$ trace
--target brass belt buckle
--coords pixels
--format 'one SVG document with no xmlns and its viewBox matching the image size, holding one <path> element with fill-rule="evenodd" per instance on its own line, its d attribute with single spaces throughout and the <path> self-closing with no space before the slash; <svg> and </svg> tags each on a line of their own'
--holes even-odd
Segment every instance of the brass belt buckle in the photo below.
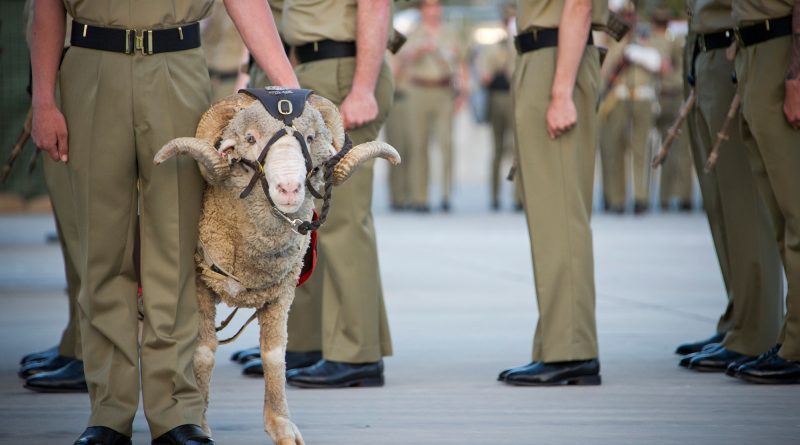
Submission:
<svg viewBox="0 0 800 445">
<path fill-rule="evenodd" d="M 142 55 L 153 55 L 153 30 L 147 30 L 125 29 L 126 35 L 125 34 L 126 43 L 125 54 L 134 54 L 136 51 L 140 51 Z M 131 34 L 133 38 L 133 48 L 131 48 Z"/>
</svg>

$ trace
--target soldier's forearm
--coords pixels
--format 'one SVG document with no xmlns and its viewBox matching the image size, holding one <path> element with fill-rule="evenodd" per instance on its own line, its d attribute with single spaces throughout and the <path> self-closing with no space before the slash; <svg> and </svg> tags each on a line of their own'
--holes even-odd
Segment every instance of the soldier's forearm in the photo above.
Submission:
<svg viewBox="0 0 800 445">
<path fill-rule="evenodd" d="M 584 51 L 590 30 L 591 22 L 592 5 L 591 0 L 566 0 L 560 21 L 559 28 L 557 55 L 555 74 L 551 90 L 552 97 L 572 98 L 579 65 Z"/>
<path fill-rule="evenodd" d="M 386 48 L 388 37 L 391 5 L 389 0 L 358 0 L 356 26 L 356 64 L 352 89 L 367 92 L 374 93 Z"/>
<path fill-rule="evenodd" d="M 794 3 L 792 17 L 792 47 L 790 65 L 787 74 L 787 79 L 792 80 L 800 80 L 800 0 L 794 0 Z"/>
<path fill-rule="evenodd" d="M 281 42 L 271 11 L 266 3 L 262 0 L 225 0 L 226 9 L 237 28 L 246 46 L 258 64 L 269 77 L 271 84 L 293 88 L 299 87 L 299 84 Z"/>
<path fill-rule="evenodd" d="M 58 69 L 64 42 L 66 13 L 61 0 L 36 0 L 34 4 L 34 15 L 31 48 L 32 85 L 33 103 L 35 107 L 50 106 L 55 106 L 55 89 Z"/>
</svg>

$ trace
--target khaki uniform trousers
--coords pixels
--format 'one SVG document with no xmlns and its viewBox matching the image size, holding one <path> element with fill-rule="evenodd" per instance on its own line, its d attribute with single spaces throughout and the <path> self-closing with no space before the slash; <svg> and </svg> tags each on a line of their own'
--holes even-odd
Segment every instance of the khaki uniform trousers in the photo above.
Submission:
<svg viewBox="0 0 800 445">
<path fill-rule="evenodd" d="M 745 146 L 742 140 L 738 125 L 731 125 L 729 133 L 730 138 L 721 148 L 720 156 L 714 170 L 708 174 L 704 173 L 704 165 L 725 119 L 736 88 L 729 80 L 733 65 L 726 57 L 724 49 L 700 52 L 695 62 L 697 103 L 689 119 L 694 161 L 700 183 L 704 204 L 728 297 L 728 305 L 717 326 L 717 333 L 727 333 L 722 343 L 726 348 L 748 356 L 756 356 L 770 348 L 776 343 L 783 314 L 783 291 L 781 262 L 778 250 L 773 240 L 770 217 L 752 179 Z"/>
<path fill-rule="evenodd" d="M 689 137 L 688 132 L 682 130 L 674 141 L 669 154 L 660 168 L 660 203 L 662 207 L 666 207 L 672 197 L 676 197 L 682 202 L 691 202 L 692 196 L 692 161 L 689 144 Z M 662 140 L 666 139 L 668 131 L 679 115 L 682 99 L 680 95 L 662 96 L 660 99 L 661 113 L 656 120 L 656 126 L 661 136 Z"/>
<path fill-rule="evenodd" d="M 211 101 L 215 102 L 236 92 L 236 88 L 237 76 L 227 72 L 225 76 L 215 75 L 210 78 L 211 82 Z"/>
<path fill-rule="evenodd" d="M 597 125 L 595 112 L 600 82 L 599 53 L 596 47 L 586 47 L 579 70 L 574 95 L 575 105 L 578 113 L 577 126 L 554 141 L 547 136 L 545 119 L 555 68 L 557 48 L 547 48 L 522 54 L 518 59 L 513 78 L 515 136 L 524 203 L 530 238 L 539 315 L 533 343 L 533 361 L 553 362 L 592 359 L 598 356 L 595 314 L 595 295 L 592 233 L 590 225 L 595 159 Z"/>
<path fill-rule="evenodd" d="M 429 175 L 430 139 L 434 134 L 441 154 L 442 168 L 442 202 L 449 202 L 453 178 L 453 156 L 452 137 L 453 115 L 453 93 L 451 87 L 427 87 L 412 85 L 409 89 L 409 122 L 412 126 L 408 129 L 411 140 L 408 167 L 410 171 L 409 180 L 411 187 L 411 196 L 412 204 L 416 206 L 427 206 L 429 198 Z"/>
<path fill-rule="evenodd" d="M 373 178 L 373 161 L 359 168 L 346 183 L 334 189 L 331 208 L 327 221 L 319 231 L 317 268 L 309 280 L 297 290 L 288 321 L 289 340 L 287 350 L 299 352 L 321 350 L 325 359 L 350 363 L 374 362 L 393 353 L 378 263 L 375 227 L 371 210 Z M 355 58 L 336 58 L 302 64 L 295 67 L 300 86 L 311 89 L 339 105 L 350 91 L 355 71 Z M 348 132 L 354 145 L 376 139 L 391 107 L 394 87 L 390 69 L 383 63 L 375 92 L 380 114 L 373 122 Z"/>
<path fill-rule="evenodd" d="M 649 100 L 620 100 L 606 117 L 601 134 L 600 149 L 604 196 L 606 204 L 611 207 L 622 208 L 626 205 L 626 185 L 630 176 L 628 169 L 632 164 L 634 202 L 649 204 L 650 184 L 650 163 L 647 154 L 648 135 L 653 126 L 653 103 Z M 629 152 L 632 161 L 626 161 Z"/>
<path fill-rule="evenodd" d="M 403 160 L 401 164 L 390 168 L 389 173 L 390 199 L 393 206 L 403 207 L 409 204 L 411 188 L 412 171 L 407 162 L 410 145 L 411 131 L 409 124 L 409 100 L 406 92 L 396 92 L 393 104 L 385 125 L 385 140 L 396 149 Z"/>
<path fill-rule="evenodd" d="M 81 262 L 78 254 L 80 250 L 78 235 L 78 224 L 69 171 L 65 164 L 54 161 L 47 156 L 42 156 L 43 161 L 44 177 L 49 193 L 53 208 L 62 254 L 64 260 L 69 304 L 69 321 L 62 335 L 59 345 L 59 354 L 66 357 L 82 359 L 81 340 L 79 326 L 79 317 L 77 300 L 81 284 L 78 268 Z"/>
<path fill-rule="evenodd" d="M 493 203 L 498 203 L 501 186 L 501 181 L 506 175 L 501 170 L 502 159 L 509 154 L 513 145 L 513 110 L 510 92 L 502 91 L 489 91 L 487 112 L 493 135 L 493 150 L 491 177 L 491 198 Z M 521 187 L 518 180 L 515 180 L 515 202 L 521 202 Z"/>
<path fill-rule="evenodd" d="M 800 173 L 800 130 L 793 129 L 787 122 L 783 113 L 784 79 L 791 53 L 791 38 L 787 36 L 766 41 L 740 50 L 735 63 L 739 90 L 742 99 L 741 112 L 742 137 L 749 150 L 752 172 L 772 217 L 775 238 L 782 254 L 788 286 L 785 318 L 778 342 L 783 345 L 777 354 L 788 360 L 800 360 Z"/>
<path fill-rule="evenodd" d="M 68 165 L 73 186 L 79 229 L 82 288 L 78 299 L 85 371 L 92 406 L 89 426 L 107 426 L 128 436 L 139 403 L 140 379 L 144 408 L 153 438 L 183 423 L 201 424 L 204 402 L 196 387 L 192 366 L 198 327 L 194 256 L 197 240 L 197 228 L 204 182 L 193 159 L 181 155 L 155 167 L 153 155 L 171 138 L 193 135 L 200 116 L 209 104 L 209 80 L 202 49 L 152 55 L 130 55 L 72 47 L 64 57 L 60 76 L 63 108 L 68 123 L 70 156 Z M 144 312 L 141 346 L 137 340 L 137 283 L 132 254 L 138 206 L 140 210 L 141 264 Z M 137 198 L 137 180 L 142 188 Z"/>
</svg>

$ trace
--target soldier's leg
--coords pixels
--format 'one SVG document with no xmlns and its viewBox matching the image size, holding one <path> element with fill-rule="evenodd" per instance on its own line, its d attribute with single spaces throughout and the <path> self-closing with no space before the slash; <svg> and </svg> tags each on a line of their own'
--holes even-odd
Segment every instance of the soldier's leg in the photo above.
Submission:
<svg viewBox="0 0 800 445">
<path fill-rule="evenodd" d="M 192 361 L 197 342 L 199 323 L 194 259 L 202 194 L 205 184 L 193 159 L 180 155 L 157 166 L 152 162 L 156 152 L 167 142 L 176 137 L 193 135 L 201 115 L 210 105 L 210 93 L 202 48 L 192 50 L 138 58 L 133 66 L 135 91 L 133 103 L 137 157 L 141 199 L 140 231 L 141 247 L 141 271 L 144 311 L 141 345 L 141 372 L 143 403 L 152 437 L 157 437 L 182 424 L 201 424 L 204 403 L 196 384 Z"/>
<path fill-rule="evenodd" d="M 375 362 L 392 352 L 379 269 L 374 225 L 371 210 L 373 174 L 372 164 L 362 166 L 345 184 L 336 188 L 327 223 L 321 228 L 318 246 L 320 268 L 305 285 L 298 289 L 297 294 L 311 292 L 315 287 L 304 288 L 314 280 L 321 280 L 321 294 L 314 295 L 322 302 L 322 350 L 325 359 L 349 363 L 362 363 Z M 299 65 L 296 72 L 301 85 L 310 88 L 337 103 L 341 103 L 349 91 L 355 68 L 354 59 L 332 59 Z M 393 82 L 388 67 L 384 64 L 380 75 L 376 92 L 380 113 L 374 122 L 348 132 L 355 144 L 375 139 L 391 105 L 393 93 Z M 330 72 L 337 72 L 337 77 L 330 76 Z M 289 317 L 294 317 L 294 306 Z"/>
<path fill-rule="evenodd" d="M 67 283 L 67 290 L 69 301 L 69 323 L 63 332 L 59 348 L 59 354 L 63 356 L 81 359 L 80 338 L 77 299 L 81 284 L 78 269 L 80 262 L 79 254 L 78 224 L 69 171 L 65 164 L 56 162 L 47 157 L 43 157 L 43 163 L 44 175 L 53 207 L 62 253 L 65 265 L 65 272 Z"/>
<path fill-rule="evenodd" d="M 389 180 L 391 201 L 391 205 L 396 208 L 401 208 L 408 204 L 408 175 L 408 165 L 406 162 L 408 158 L 407 140 L 409 131 L 407 113 L 407 104 L 408 100 L 404 92 L 396 92 L 394 100 L 394 104 L 386 122 L 385 129 L 385 133 L 386 141 L 396 149 L 400 155 L 403 162 L 398 166 L 393 167 L 389 171 Z"/>
<path fill-rule="evenodd" d="M 676 152 L 676 173 L 674 189 L 675 196 L 677 196 L 682 210 L 690 210 L 692 206 L 693 185 L 692 160 L 689 144 L 688 133 L 684 131 L 679 136 L 677 141 Z"/>
<path fill-rule="evenodd" d="M 454 112 L 452 92 L 449 88 L 436 88 L 431 90 L 430 101 L 436 101 L 437 105 L 434 110 L 435 128 L 435 132 L 441 156 L 442 166 L 442 198 L 441 203 L 444 211 L 448 209 L 453 183 L 454 157 L 454 152 L 452 132 L 453 128 Z"/>
<path fill-rule="evenodd" d="M 433 126 L 431 122 L 434 111 L 431 107 L 428 88 L 414 86 L 409 89 L 409 117 L 408 122 L 410 126 L 406 129 L 409 133 L 409 161 L 408 166 L 411 171 L 410 179 L 411 201 L 415 207 L 427 208 L 429 204 L 429 166 L 430 154 L 429 150 L 432 130 Z M 433 104 L 434 108 L 439 104 Z"/>
<path fill-rule="evenodd" d="M 708 214 L 709 219 L 720 219 L 724 247 L 719 254 L 720 262 L 724 262 L 730 272 L 728 291 L 730 312 L 728 324 L 723 318 L 719 325 L 728 333 L 722 343 L 726 348 L 744 355 L 755 356 L 765 351 L 775 344 L 783 313 L 782 303 L 783 295 L 781 260 L 772 234 L 770 217 L 751 177 L 746 151 L 738 126 L 735 122 L 731 127 L 729 138 L 722 148 L 720 157 L 713 173 L 718 187 L 716 212 Z M 698 75 L 697 86 L 699 123 L 703 123 L 701 147 L 696 152 L 699 158 L 696 163 L 699 170 L 704 164 L 714 140 L 712 136 L 721 128 L 735 92 L 735 86 L 728 82 L 720 82 L 729 78 L 732 65 L 725 57 L 724 51 L 705 52 L 699 56 L 696 65 Z"/>
<path fill-rule="evenodd" d="M 757 152 L 766 171 L 767 182 L 762 184 L 764 188 L 772 190 L 767 199 L 774 198 L 780 213 L 779 221 L 783 222 L 783 232 L 778 232 L 778 239 L 783 245 L 784 266 L 788 285 L 786 315 L 781 336 L 778 341 L 782 346 L 778 354 L 782 358 L 796 361 L 800 360 L 800 194 L 800 177 L 797 173 L 800 169 L 800 132 L 790 126 L 783 115 L 784 78 L 791 50 L 791 39 L 783 36 L 752 47 L 745 48 L 737 60 L 737 72 L 742 83 L 740 90 L 742 94 L 742 115 L 748 131 L 746 143 L 754 142 Z M 780 230 L 781 226 L 779 222 L 775 227 Z M 776 66 L 775 60 L 782 61 Z"/>
<path fill-rule="evenodd" d="M 502 106 L 500 96 L 503 93 L 493 92 L 488 92 L 488 106 L 487 111 L 492 132 L 493 149 L 490 176 L 491 206 L 496 209 L 499 208 L 499 195 L 501 175 L 500 171 L 503 151 L 504 135 L 506 128 L 501 108 Z"/>
<path fill-rule="evenodd" d="M 652 102 L 645 100 L 633 101 L 630 144 L 632 157 L 632 166 L 634 189 L 634 200 L 637 204 L 646 206 L 649 205 L 651 168 L 650 161 L 648 154 L 648 139 L 650 132 L 653 127 L 653 121 Z"/>
<path fill-rule="evenodd" d="M 520 56 L 514 76 L 514 91 L 523 92 L 514 96 L 516 139 L 530 236 L 539 315 L 532 357 L 534 361 L 555 362 L 591 359 L 598 356 L 594 309 L 595 298 L 592 238 L 590 223 L 596 142 L 596 125 L 594 111 L 599 89 L 599 56 L 596 48 L 590 47 L 585 50 L 574 94 L 575 104 L 578 114 L 578 126 L 555 140 L 549 139 L 546 130 L 545 117 L 555 65 L 556 48 L 541 49 Z"/>
<path fill-rule="evenodd" d="M 78 298 L 81 338 L 85 372 L 92 408 L 88 426 L 104 426 L 129 436 L 139 399 L 139 361 L 137 335 L 136 281 L 132 257 L 133 238 L 136 214 L 136 163 L 132 125 L 131 56 L 73 48 L 65 55 L 60 74 L 62 106 L 69 125 L 69 166 L 79 227 L 81 292 Z"/>
<path fill-rule="evenodd" d="M 610 209 L 622 210 L 625 206 L 626 188 L 626 183 L 625 144 L 624 140 L 626 132 L 625 108 L 627 104 L 619 103 L 605 117 L 601 130 L 600 150 L 603 185 L 603 192 L 606 206 Z"/>
</svg>

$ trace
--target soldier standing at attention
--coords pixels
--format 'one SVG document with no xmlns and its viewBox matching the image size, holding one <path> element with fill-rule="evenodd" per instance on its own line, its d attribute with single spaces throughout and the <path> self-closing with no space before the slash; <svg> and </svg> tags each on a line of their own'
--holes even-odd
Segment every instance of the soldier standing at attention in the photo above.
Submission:
<svg viewBox="0 0 800 445">
<path fill-rule="evenodd" d="M 749 382 L 760 383 L 785 383 L 800 384 L 800 174 L 800 53 L 800 0 L 732 0 L 733 17 L 737 26 L 735 34 L 739 49 L 735 62 L 741 105 L 742 138 L 750 151 L 750 165 L 757 185 L 771 211 L 775 239 L 782 254 L 788 286 L 785 318 L 776 346 L 755 360 L 739 365 L 733 364 L 726 370 L 729 374 Z"/>
<path fill-rule="evenodd" d="M 592 40 L 591 28 L 606 26 L 608 8 L 606 0 L 518 0 L 517 24 L 520 31 L 515 42 L 519 54 L 512 83 L 516 145 L 533 261 L 539 317 L 534 336 L 531 364 L 505 370 L 498 379 L 512 385 L 546 385 L 559 384 L 596 385 L 601 383 L 595 317 L 595 292 L 592 235 L 590 224 L 597 134 L 596 107 L 600 85 L 600 55 Z"/>
<path fill-rule="evenodd" d="M 323 388 L 384 385 L 382 356 L 391 355 L 392 349 L 378 262 L 375 230 L 371 211 L 373 178 L 372 162 L 360 168 L 344 185 L 337 188 L 327 222 L 319 232 L 317 270 L 305 284 L 297 289 L 288 323 L 289 338 L 287 352 L 323 355 L 313 366 L 287 371 L 287 383 L 294 386 Z M 300 83 L 338 104 L 346 128 L 354 144 L 375 140 L 391 106 L 393 93 L 392 73 L 385 59 L 391 19 L 391 2 L 387 0 L 320 0 L 313 2 L 298 0 L 285 0 L 281 29 L 286 43 L 292 46 L 299 64 L 295 70 Z"/>
<path fill-rule="evenodd" d="M 673 36 L 668 27 L 671 15 L 667 10 L 658 9 L 653 12 L 651 19 L 651 34 L 647 43 L 658 50 L 661 55 L 661 68 L 657 77 L 658 102 L 660 111 L 655 122 L 662 139 L 666 138 L 668 130 L 679 114 L 683 96 L 683 82 L 682 63 L 685 38 Z M 682 131 L 674 142 L 669 155 L 661 166 L 660 193 L 660 207 L 668 210 L 671 198 L 677 197 L 679 211 L 692 211 L 692 163 L 687 132 Z"/>
<path fill-rule="evenodd" d="M 152 161 L 156 151 L 172 138 L 193 135 L 198 121 L 211 102 L 208 73 L 200 43 L 198 21 L 209 14 L 214 0 L 155 0 L 139 1 L 36 0 L 32 52 L 33 80 L 33 140 L 54 159 L 67 164 L 75 201 L 81 262 L 78 267 L 82 283 L 78 301 L 85 372 L 91 403 L 89 426 L 74 444 L 129 444 L 141 392 L 153 444 L 212 444 L 210 437 L 199 427 L 204 404 L 191 367 L 198 329 L 194 261 L 203 182 L 194 159 L 176 158 L 156 167 Z M 279 84 L 296 87 L 296 79 L 282 49 L 269 12 L 263 0 L 227 1 L 228 10 L 259 62 Z M 137 282 L 132 253 L 138 207 L 141 211 L 141 277 L 144 295 L 144 319 L 140 343 L 137 338 Z M 73 18 L 71 45 L 58 72 L 64 37 L 65 8 Z M 60 81 L 61 107 L 55 103 L 56 80 Z"/>
<path fill-rule="evenodd" d="M 500 186 L 503 176 L 501 170 L 501 163 L 504 156 L 510 151 L 513 145 L 512 110 L 512 103 L 510 91 L 510 81 L 515 55 L 511 37 L 509 36 L 485 49 L 480 55 L 477 64 L 482 86 L 488 90 L 488 101 L 487 114 L 492 128 L 494 148 L 491 170 L 491 209 L 497 211 L 500 207 Z M 515 12 L 512 4 L 506 4 L 503 9 L 503 23 L 507 30 L 509 21 L 513 20 Z M 515 201 L 515 206 L 520 207 L 521 198 L 519 191 L 519 181 L 514 181 L 517 185 Z"/>
<path fill-rule="evenodd" d="M 463 91 L 458 90 L 465 85 L 466 76 L 458 37 L 450 28 L 442 24 L 442 7 L 437 0 L 424 0 L 420 6 L 421 22 L 417 28 L 409 34 L 406 47 L 398 54 L 409 78 L 409 107 L 413 110 L 409 121 L 413 129 L 408 164 L 411 175 L 409 179 L 412 190 L 412 206 L 416 211 L 429 212 L 429 171 L 430 141 L 432 134 L 436 137 L 443 165 L 441 210 L 446 211 L 450 210 L 450 194 L 453 181 L 453 152 L 452 135 L 453 117 L 465 100 Z"/>
<path fill-rule="evenodd" d="M 719 320 L 715 334 L 707 339 L 680 345 L 675 353 L 687 356 L 679 363 L 690 369 L 702 371 L 724 371 L 731 362 L 757 356 L 772 347 L 778 337 L 783 311 L 782 267 L 778 249 L 774 242 L 769 214 L 750 172 L 747 149 L 743 143 L 737 120 L 731 127 L 714 170 L 705 174 L 704 167 L 737 89 L 732 78 L 733 62 L 726 57 L 726 50 L 733 42 L 733 22 L 730 0 L 689 0 L 691 34 L 686 50 L 687 81 L 693 84 L 697 104 L 687 120 L 695 164 L 704 204 L 727 294 L 727 306 Z"/>
<path fill-rule="evenodd" d="M 655 75 L 661 68 L 660 56 L 656 50 L 647 46 L 640 37 L 635 26 L 621 42 L 612 42 L 602 69 L 607 94 L 600 106 L 599 115 L 604 124 L 601 131 L 600 148 L 605 208 L 612 213 L 624 213 L 628 178 L 633 177 L 634 213 L 639 215 L 649 210 L 651 166 L 647 153 L 648 136 L 654 124 L 653 111 L 656 99 L 655 86 Z M 636 14 L 631 3 L 624 12 L 626 18 L 635 23 Z"/>
<path fill-rule="evenodd" d="M 53 208 L 57 232 L 64 261 L 67 287 L 69 318 L 58 345 L 45 351 L 26 355 L 21 361 L 19 376 L 26 379 L 25 388 L 40 392 L 86 392 L 86 384 L 84 375 L 78 318 L 77 296 L 80 290 L 80 277 L 76 266 L 80 263 L 79 256 L 78 231 L 74 201 L 67 166 L 61 163 L 45 157 L 42 161 L 45 181 Z M 25 8 L 27 16 L 26 38 L 29 47 L 31 46 L 33 18 L 32 10 L 33 0 L 27 0 Z M 65 25 L 69 28 L 72 20 L 68 18 Z M 70 43 L 66 40 L 65 47 Z"/>
</svg>

